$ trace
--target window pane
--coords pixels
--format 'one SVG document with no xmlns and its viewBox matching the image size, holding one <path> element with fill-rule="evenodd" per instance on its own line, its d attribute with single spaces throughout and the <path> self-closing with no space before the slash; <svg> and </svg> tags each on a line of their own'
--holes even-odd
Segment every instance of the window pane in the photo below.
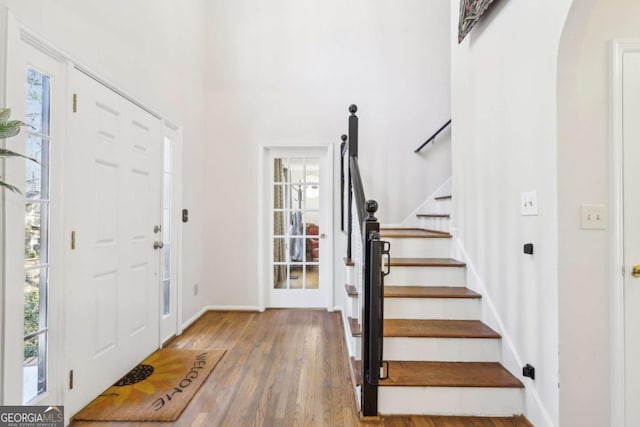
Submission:
<svg viewBox="0 0 640 427">
<path fill-rule="evenodd" d="M 43 333 L 24 341 L 23 378 L 23 402 L 28 402 L 46 390 L 47 352 L 47 334 Z"/>
<path fill-rule="evenodd" d="M 164 171 L 168 173 L 172 173 L 172 143 L 170 139 L 166 137 L 164 139 Z"/>
<path fill-rule="evenodd" d="M 34 333 L 47 327 L 47 269 L 34 269 L 26 270 L 25 274 L 24 289 L 24 335 L 26 336 Z"/>
<path fill-rule="evenodd" d="M 319 183 L 319 175 L 320 169 L 319 162 L 319 158 L 306 158 L 306 176 L 305 183 L 312 183 L 316 184 Z"/>
<path fill-rule="evenodd" d="M 167 244 L 171 242 L 171 213 L 170 209 L 164 209 L 163 214 L 162 234 L 164 243 Z"/>
<path fill-rule="evenodd" d="M 163 281 L 163 288 L 162 292 L 163 298 L 163 315 L 169 315 L 171 311 L 170 296 L 170 280 L 167 280 Z"/>
<path fill-rule="evenodd" d="M 277 158 L 279 159 L 274 159 L 274 173 L 273 182 L 277 183 L 288 182 L 288 163 L 287 159 Z"/>
<path fill-rule="evenodd" d="M 305 289 L 319 289 L 319 265 L 306 265 Z"/>
<path fill-rule="evenodd" d="M 26 122 L 31 126 L 33 131 L 46 135 L 50 135 L 50 78 L 29 67 L 27 71 L 27 109 Z"/>
<path fill-rule="evenodd" d="M 26 203 L 25 210 L 25 246 L 24 250 L 25 264 L 28 267 L 47 263 L 47 226 L 48 222 L 46 216 L 48 206 L 38 203 Z"/>
<path fill-rule="evenodd" d="M 304 178 L 304 170 L 305 158 L 294 158 L 290 160 L 290 166 L 289 171 L 290 183 L 298 183 L 303 182 Z"/>
<path fill-rule="evenodd" d="M 48 157 L 49 149 L 47 139 L 42 139 L 30 133 L 27 137 L 26 151 L 25 155 L 38 161 L 25 160 L 25 197 L 28 199 L 48 199 Z"/>
<path fill-rule="evenodd" d="M 303 208 L 306 209 L 315 209 L 315 210 L 319 209 L 319 187 L 316 183 L 312 185 L 307 185 L 303 186 L 303 195 L 304 201 Z"/>
<path fill-rule="evenodd" d="M 164 185 L 163 206 L 166 208 L 171 206 L 172 202 L 172 175 L 170 174 L 165 173 L 164 176 Z"/>
<path fill-rule="evenodd" d="M 171 260 L 171 245 L 169 244 L 165 244 L 162 249 L 163 257 L 162 255 L 163 263 L 163 280 L 170 280 Z"/>
<path fill-rule="evenodd" d="M 274 287 L 276 289 L 287 289 L 287 266 L 283 264 L 277 264 L 273 266 L 274 270 L 274 277 L 273 275 Z"/>
<path fill-rule="evenodd" d="M 303 266 L 298 264 L 293 264 L 295 265 L 290 265 L 289 275 L 289 289 L 303 289 L 303 283 L 304 275 Z"/>
</svg>

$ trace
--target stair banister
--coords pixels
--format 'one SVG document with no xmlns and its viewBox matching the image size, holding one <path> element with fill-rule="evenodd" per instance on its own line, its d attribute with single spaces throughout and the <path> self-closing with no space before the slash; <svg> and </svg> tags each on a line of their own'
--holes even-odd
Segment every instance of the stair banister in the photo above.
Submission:
<svg viewBox="0 0 640 427">
<path fill-rule="evenodd" d="M 347 221 L 348 227 L 347 260 L 357 259 L 356 267 L 361 275 L 361 306 L 362 312 L 360 320 L 362 328 L 362 371 L 361 408 L 364 417 L 378 416 L 378 383 L 382 377 L 381 369 L 383 365 L 383 288 L 382 256 L 389 253 L 388 243 L 380 240 L 380 225 L 375 215 L 378 209 L 378 202 L 366 199 L 358 161 L 358 126 L 357 107 L 352 104 L 349 108 L 348 138 L 343 138 L 342 154 L 344 166 L 344 156 L 348 151 L 348 180 L 341 188 L 348 188 L 348 206 Z M 359 253 L 354 253 L 354 242 L 352 236 L 354 232 L 359 235 L 361 246 Z"/>
</svg>

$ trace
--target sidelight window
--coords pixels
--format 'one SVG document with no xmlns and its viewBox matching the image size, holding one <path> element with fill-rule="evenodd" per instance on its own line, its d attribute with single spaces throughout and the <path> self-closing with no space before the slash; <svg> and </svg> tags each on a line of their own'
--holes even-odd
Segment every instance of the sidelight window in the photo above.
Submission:
<svg viewBox="0 0 640 427">
<path fill-rule="evenodd" d="M 26 155 L 38 161 L 25 160 L 25 222 L 24 261 L 25 269 L 23 289 L 24 293 L 23 384 L 23 402 L 27 403 L 47 390 L 48 329 L 49 325 L 48 300 L 49 278 L 49 232 L 50 228 L 49 165 L 51 134 L 50 126 L 51 102 L 51 81 L 50 77 L 32 68 L 28 68 L 26 74 L 27 86 L 26 145 Z"/>
</svg>

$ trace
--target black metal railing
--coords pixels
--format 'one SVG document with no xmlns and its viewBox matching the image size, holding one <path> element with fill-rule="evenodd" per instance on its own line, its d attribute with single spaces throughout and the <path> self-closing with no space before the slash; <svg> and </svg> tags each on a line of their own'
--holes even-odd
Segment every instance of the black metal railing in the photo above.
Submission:
<svg viewBox="0 0 640 427">
<path fill-rule="evenodd" d="M 452 120 L 450 119 L 440 128 L 429 138 L 419 147 L 413 152 L 417 153 L 428 144 L 432 141 L 446 128 L 451 124 Z"/>
<path fill-rule="evenodd" d="M 383 256 L 389 256 L 390 243 L 380 240 L 380 225 L 375 215 L 378 209 L 378 202 L 366 199 L 358 159 L 358 127 L 357 106 L 350 105 L 349 136 L 342 135 L 341 187 L 343 191 L 342 198 L 342 223 L 347 225 L 347 260 L 352 261 L 359 260 L 354 264 L 361 269 L 361 306 L 362 312 L 360 320 L 362 326 L 361 409 L 363 416 L 378 416 L 378 380 L 386 378 L 386 365 L 383 360 L 383 325 L 384 303 L 383 296 L 384 276 L 389 273 L 382 270 Z M 355 234 L 359 231 L 361 244 L 360 253 L 354 251 L 355 242 L 352 237 L 354 233 L 354 223 L 358 227 Z M 356 213 L 354 217 L 353 209 L 354 205 Z"/>
</svg>

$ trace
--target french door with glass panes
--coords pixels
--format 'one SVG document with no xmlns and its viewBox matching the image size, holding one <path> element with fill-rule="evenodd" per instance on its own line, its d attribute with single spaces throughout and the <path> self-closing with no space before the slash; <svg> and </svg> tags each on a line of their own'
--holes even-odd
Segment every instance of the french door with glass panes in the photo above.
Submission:
<svg viewBox="0 0 640 427">
<path fill-rule="evenodd" d="M 329 251 L 331 244 L 330 233 L 330 175 L 326 149 L 300 148 L 298 149 L 271 149 L 268 163 L 271 171 L 269 184 L 271 196 L 269 238 L 271 242 L 270 265 L 270 307 L 331 307 L 331 261 Z"/>
</svg>

